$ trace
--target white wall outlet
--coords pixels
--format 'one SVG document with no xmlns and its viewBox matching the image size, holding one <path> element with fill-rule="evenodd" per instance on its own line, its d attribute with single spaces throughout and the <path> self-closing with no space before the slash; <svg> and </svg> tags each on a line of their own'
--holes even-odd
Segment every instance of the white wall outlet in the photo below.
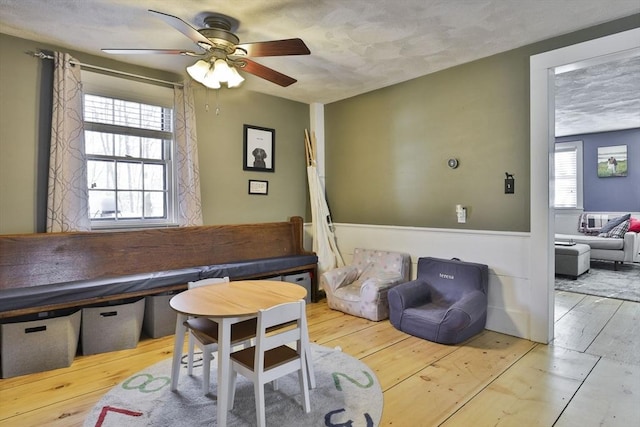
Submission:
<svg viewBox="0 0 640 427">
<path fill-rule="evenodd" d="M 458 223 L 466 223 L 466 208 L 461 205 L 456 205 L 456 209 L 457 219 Z"/>
</svg>

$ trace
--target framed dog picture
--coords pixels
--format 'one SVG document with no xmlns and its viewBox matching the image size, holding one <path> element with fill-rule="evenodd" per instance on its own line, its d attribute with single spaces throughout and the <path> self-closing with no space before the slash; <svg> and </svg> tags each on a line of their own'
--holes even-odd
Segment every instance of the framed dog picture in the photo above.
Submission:
<svg viewBox="0 0 640 427">
<path fill-rule="evenodd" d="M 244 124 L 243 170 L 265 172 L 275 172 L 275 130 L 273 129 L 254 126 Z"/>
</svg>

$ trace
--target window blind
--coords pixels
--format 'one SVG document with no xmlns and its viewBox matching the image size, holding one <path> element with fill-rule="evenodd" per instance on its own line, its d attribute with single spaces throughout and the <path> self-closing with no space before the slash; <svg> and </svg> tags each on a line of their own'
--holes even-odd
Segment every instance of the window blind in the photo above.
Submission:
<svg viewBox="0 0 640 427">
<path fill-rule="evenodd" d="M 554 160 L 555 164 L 555 197 L 554 206 L 557 208 L 582 208 L 582 141 L 556 143 Z"/>
</svg>

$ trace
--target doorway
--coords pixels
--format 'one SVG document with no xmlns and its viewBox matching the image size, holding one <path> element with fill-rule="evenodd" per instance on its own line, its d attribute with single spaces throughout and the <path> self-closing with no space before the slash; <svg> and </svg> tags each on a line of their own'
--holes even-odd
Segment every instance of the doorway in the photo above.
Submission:
<svg viewBox="0 0 640 427">
<path fill-rule="evenodd" d="M 549 343 L 554 337 L 554 260 L 553 239 L 555 224 L 553 205 L 554 198 L 553 189 L 553 160 L 555 137 L 554 108 L 554 76 L 557 70 L 568 69 L 564 67 L 582 68 L 600 62 L 606 62 L 623 55 L 640 55 L 640 28 L 639 28 L 532 56 L 530 63 L 530 99 L 531 201 L 531 235 L 530 242 L 532 259 L 540 260 L 537 267 L 530 272 L 531 287 L 530 334 L 532 340 Z"/>
</svg>

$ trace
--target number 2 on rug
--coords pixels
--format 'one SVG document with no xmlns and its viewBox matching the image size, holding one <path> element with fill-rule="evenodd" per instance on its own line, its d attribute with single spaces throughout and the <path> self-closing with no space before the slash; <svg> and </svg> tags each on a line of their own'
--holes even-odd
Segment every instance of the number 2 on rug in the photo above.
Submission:
<svg viewBox="0 0 640 427">
<path fill-rule="evenodd" d="M 373 379 L 369 373 L 365 371 L 360 371 L 368 378 L 369 382 L 368 384 L 363 384 L 346 374 L 337 372 L 335 372 L 332 374 L 334 381 L 335 386 L 338 391 L 342 391 L 342 387 L 340 383 L 340 378 L 338 377 L 343 377 L 348 380 L 355 385 L 361 388 L 370 388 L 374 383 Z"/>
</svg>

